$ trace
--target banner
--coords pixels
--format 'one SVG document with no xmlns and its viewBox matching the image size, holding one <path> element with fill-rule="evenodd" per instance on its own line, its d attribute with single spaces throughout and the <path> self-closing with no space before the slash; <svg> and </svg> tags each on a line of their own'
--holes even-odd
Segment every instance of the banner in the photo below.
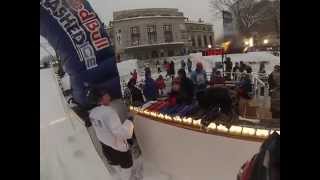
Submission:
<svg viewBox="0 0 320 180">
<path fill-rule="evenodd" d="M 87 90 L 88 88 L 97 86 L 106 87 L 112 91 L 111 93 L 114 98 L 121 98 L 121 89 L 119 76 L 113 47 L 111 46 L 109 37 L 105 29 L 104 25 L 100 20 L 90 5 L 86 0 L 40 0 L 40 35 L 47 39 L 50 44 L 55 50 L 57 54 L 60 58 L 64 69 L 70 76 L 74 99 L 79 103 L 84 106 L 89 103 L 86 97 Z"/>
</svg>

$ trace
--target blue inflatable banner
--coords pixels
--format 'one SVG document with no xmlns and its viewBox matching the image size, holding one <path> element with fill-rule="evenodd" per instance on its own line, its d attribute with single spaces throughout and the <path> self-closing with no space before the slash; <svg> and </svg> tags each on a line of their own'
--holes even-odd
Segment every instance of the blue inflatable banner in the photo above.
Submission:
<svg viewBox="0 0 320 180">
<path fill-rule="evenodd" d="M 98 17 L 90 5 L 86 0 L 40 0 L 40 34 L 47 39 L 51 46 L 55 49 L 56 53 L 60 58 L 64 69 L 70 76 L 74 99 L 79 103 L 84 106 L 88 104 L 86 96 L 88 88 L 100 86 L 110 88 L 113 98 L 121 98 L 121 89 L 119 76 L 113 47 L 111 47 L 111 43 L 103 24 Z"/>
</svg>

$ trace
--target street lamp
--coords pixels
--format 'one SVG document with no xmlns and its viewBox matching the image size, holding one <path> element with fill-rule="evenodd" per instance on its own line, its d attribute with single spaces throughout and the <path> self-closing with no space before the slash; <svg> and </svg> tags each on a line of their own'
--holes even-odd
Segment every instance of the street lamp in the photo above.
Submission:
<svg viewBox="0 0 320 180">
<path fill-rule="evenodd" d="M 253 38 L 252 36 L 249 40 L 249 47 L 253 47 L 254 45 Z"/>
<path fill-rule="evenodd" d="M 209 48 L 213 47 L 209 44 L 208 47 Z"/>
</svg>

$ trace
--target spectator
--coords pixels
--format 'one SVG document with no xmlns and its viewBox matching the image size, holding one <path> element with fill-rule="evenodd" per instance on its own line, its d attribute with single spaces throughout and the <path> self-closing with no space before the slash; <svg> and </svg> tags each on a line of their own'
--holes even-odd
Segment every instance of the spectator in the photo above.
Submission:
<svg viewBox="0 0 320 180">
<path fill-rule="evenodd" d="M 280 118 L 280 65 L 276 65 L 274 68 L 273 72 L 269 75 L 268 81 L 269 85 L 271 100 L 271 106 L 272 118 Z"/>
<path fill-rule="evenodd" d="M 181 62 L 181 69 L 185 69 L 186 65 L 185 61 L 183 59 Z"/>
<path fill-rule="evenodd" d="M 158 73 L 161 73 L 161 69 L 159 60 L 156 61 L 156 66 Z"/>
<path fill-rule="evenodd" d="M 213 82 L 214 78 L 216 74 L 217 68 L 215 67 L 213 67 L 212 70 L 210 77 L 210 82 Z"/>
<path fill-rule="evenodd" d="M 262 81 L 266 81 L 267 79 L 265 67 L 265 63 L 261 62 L 263 63 L 260 63 L 259 71 L 258 74 L 259 72 L 259 77 Z"/>
<path fill-rule="evenodd" d="M 237 62 L 236 62 L 234 67 L 233 68 L 232 72 L 233 74 L 233 78 L 234 80 L 238 80 L 240 69 L 239 63 Z"/>
<path fill-rule="evenodd" d="M 224 76 L 223 78 L 220 71 L 216 71 L 214 76 L 210 81 L 211 86 L 218 85 L 218 84 L 223 85 L 225 82 Z"/>
<path fill-rule="evenodd" d="M 250 65 L 246 65 L 245 68 L 246 72 L 249 74 L 253 73 L 252 72 L 252 67 Z"/>
<path fill-rule="evenodd" d="M 130 73 L 132 77 L 130 77 L 136 81 L 137 81 L 137 72 L 135 68 L 134 71 L 135 72 L 130 72 Z"/>
<path fill-rule="evenodd" d="M 172 88 L 168 98 L 169 106 L 173 106 L 177 104 L 178 103 L 180 103 L 178 96 L 181 88 L 180 87 L 180 79 L 178 78 L 174 78 L 172 82 Z M 178 97 L 178 101 L 177 103 L 177 99 Z"/>
<path fill-rule="evenodd" d="M 160 74 L 156 81 L 156 84 L 159 95 L 163 96 L 162 95 L 164 94 L 163 91 L 165 88 L 166 87 L 163 76 L 161 75 Z"/>
<path fill-rule="evenodd" d="M 145 72 L 149 70 L 151 71 L 148 63 L 145 63 L 144 66 L 144 70 Z"/>
<path fill-rule="evenodd" d="M 191 62 L 190 58 L 188 58 L 187 63 L 188 73 L 191 73 L 192 71 L 192 60 Z"/>
<path fill-rule="evenodd" d="M 128 86 L 129 91 L 125 91 L 127 95 L 124 97 L 127 97 L 126 99 L 129 99 L 130 104 L 138 106 L 142 104 L 143 104 L 144 101 L 142 92 L 141 91 L 141 90 L 136 87 L 136 81 L 133 79 L 131 79 L 128 83 L 127 88 Z M 131 94 L 129 94 L 130 100 L 128 97 L 128 92 L 129 93 Z"/>
<path fill-rule="evenodd" d="M 262 74 L 266 73 L 265 68 L 265 64 L 262 62 L 261 64 L 260 62 L 259 73 L 264 73 Z"/>
<path fill-rule="evenodd" d="M 240 82 L 236 85 L 238 86 L 238 90 L 239 96 L 245 99 L 251 99 L 250 91 L 251 93 L 252 91 L 252 85 L 250 77 L 248 74 L 242 74 L 242 76 Z"/>
<path fill-rule="evenodd" d="M 147 101 L 153 100 L 157 100 L 156 99 L 158 95 L 158 94 L 155 81 L 153 80 L 151 76 L 151 72 L 150 69 L 146 71 L 145 76 L 145 83 L 143 87 L 143 93 Z"/>
<path fill-rule="evenodd" d="M 178 76 L 180 80 L 180 97 L 181 97 L 183 102 L 189 104 L 191 104 L 193 99 L 194 91 L 194 86 L 192 80 L 187 77 L 184 69 L 180 69 L 178 72 Z"/>
<path fill-rule="evenodd" d="M 196 87 L 196 93 L 205 89 L 207 85 L 207 77 L 206 73 L 203 69 L 203 67 L 202 63 L 198 62 L 196 65 L 196 67 L 195 71 L 192 72 L 191 77 L 192 80 Z"/>
<path fill-rule="evenodd" d="M 243 61 L 240 61 L 240 65 L 239 70 L 241 74 L 242 72 L 243 74 L 244 70 L 246 70 L 246 63 L 245 65 Z"/>
<path fill-rule="evenodd" d="M 130 179 L 131 173 L 133 163 L 131 151 L 129 148 L 127 140 L 132 139 L 134 126 L 132 122 L 133 118 L 129 117 L 122 124 L 119 116 L 115 110 L 110 106 L 112 100 L 110 94 L 109 96 L 108 91 L 96 90 L 92 94 L 94 100 L 97 106 L 91 110 L 89 117 L 98 138 L 102 146 L 102 151 L 106 158 L 116 171 L 116 175 L 120 176 L 122 180 L 123 179 Z"/>
<path fill-rule="evenodd" d="M 227 79 L 230 80 L 231 80 L 231 75 L 232 67 L 233 65 L 230 57 L 226 57 L 226 61 L 224 62 L 226 66 L 225 65 L 226 69 L 225 67 L 226 75 Z"/>
<path fill-rule="evenodd" d="M 164 63 L 164 67 L 166 71 L 166 77 L 169 76 L 170 76 L 170 65 L 165 59 Z"/>
<path fill-rule="evenodd" d="M 175 65 L 173 61 L 171 61 L 170 64 L 169 68 L 170 66 L 169 70 L 170 68 L 169 72 L 170 70 L 170 74 L 172 77 L 173 78 L 175 74 Z"/>
</svg>

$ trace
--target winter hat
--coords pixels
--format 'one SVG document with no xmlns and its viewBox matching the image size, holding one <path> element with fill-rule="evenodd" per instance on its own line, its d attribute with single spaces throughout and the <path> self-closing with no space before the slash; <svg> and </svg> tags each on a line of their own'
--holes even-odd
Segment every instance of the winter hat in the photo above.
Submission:
<svg viewBox="0 0 320 180">
<path fill-rule="evenodd" d="M 180 84 L 180 79 L 178 78 L 174 78 L 173 80 L 173 84 Z"/>
<path fill-rule="evenodd" d="M 179 69 L 178 74 L 182 76 L 182 77 L 186 77 L 186 73 L 184 69 Z"/>
<path fill-rule="evenodd" d="M 131 78 L 128 83 L 127 85 L 128 87 L 132 85 L 134 86 L 136 84 L 136 80 L 133 78 Z"/>
<path fill-rule="evenodd" d="M 203 66 L 201 62 L 199 62 L 196 64 L 196 68 L 199 69 L 203 69 Z"/>
<path fill-rule="evenodd" d="M 107 94 L 109 94 L 109 90 L 106 88 L 101 89 L 95 88 L 92 89 L 88 91 L 88 95 L 87 95 L 89 100 L 91 103 L 92 104 L 98 104 L 101 98 L 102 97 Z"/>
</svg>

